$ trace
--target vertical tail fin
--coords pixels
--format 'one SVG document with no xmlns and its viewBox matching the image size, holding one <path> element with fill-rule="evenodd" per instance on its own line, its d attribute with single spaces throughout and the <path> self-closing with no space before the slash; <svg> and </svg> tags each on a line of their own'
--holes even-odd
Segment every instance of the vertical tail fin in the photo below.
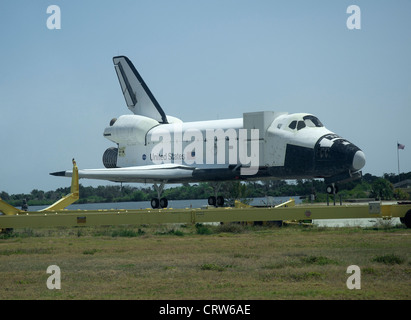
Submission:
<svg viewBox="0 0 411 320">
<path fill-rule="evenodd" d="M 114 65 L 127 106 L 135 114 L 152 118 L 161 123 L 168 123 L 167 118 L 163 110 L 130 60 L 124 56 L 118 56 L 113 58 Z"/>
</svg>

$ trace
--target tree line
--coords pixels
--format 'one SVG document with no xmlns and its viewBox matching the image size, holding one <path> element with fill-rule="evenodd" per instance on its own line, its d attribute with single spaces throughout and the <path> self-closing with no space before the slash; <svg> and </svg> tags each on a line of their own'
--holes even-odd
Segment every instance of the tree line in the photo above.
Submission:
<svg viewBox="0 0 411 320">
<path fill-rule="evenodd" d="M 317 179 L 306 179 L 302 180 L 291 181 L 277 180 L 253 181 L 241 182 L 237 181 L 223 182 L 218 193 L 229 200 L 273 196 L 306 196 L 315 195 L 316 201 L 325 201 L 326 194 L 324 181 Z M 386 200 L 394 199 L 409 199 L 410 195 L 402 189 L 394 189 L 393 184 L 399 181 L 398 175 L 392 174 L 385 174 L 381 177 L 365 174 L 362 179 L 339 185 L 339 194 L 342 194 L 344 199 L 371 198 Z M 127 202 L 132 201 L 149 201 L 153 198 L 157 197 L 157 193 L 152 186 L 113 185 L 93 187 L 79 185 L 80 197 L 77 203 Z M 3 191 L 0 194 L 1 199 L 15 206 L 21 206 L 25 199 L 29 205 L 49 205 L 70 193 L 70 187 L 66 187 L 47 192 L 35 189 L 28 194 L 9 194 Z M 206 199 L 213 194 L 212 183 L 202 182 L 195 184 L 184 183 L 164 189 L 162 196 L 170 200 Z M 411 179 L 411 172 L 401 174 L 401 180 Z"/>
</svg>

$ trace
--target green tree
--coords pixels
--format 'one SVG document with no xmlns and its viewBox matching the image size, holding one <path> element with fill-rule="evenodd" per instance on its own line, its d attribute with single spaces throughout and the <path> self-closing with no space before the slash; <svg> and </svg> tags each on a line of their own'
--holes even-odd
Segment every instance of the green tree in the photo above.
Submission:
<svg viewBox="0 0 411 320">
<path fill-rule="evenodd" d="M 0 193 L 0 197 L 1 199 L 6 201 L 10 199 L 10 198 L 9 194 L 3 191 Z"/>
<path fill-rule="evenodd" d="M 409 198 L 409 194 L 403 190 L 401 189 L 396 189 L 394 192 L 394 198 L 398 200 L 408 200 Z"/>
<path fill-rule="evenodd" d="M 143 201 L 147 200 L 146 194 L 141 190 L 135 190 L 132 195 L 131 201 Z"/>
<path fill-rule="evenodd" d="M 32 199 L 35 200 L 43 200 L 44 198 L 44 191 L 39 190 L 35 189 L 34 188 L 31 192 Z"/>
<path fill-rule="evenodd" d="M 227 203 L 229 206 L 233 206 L 236 199 L 237 200 L 247 204 L 252 201 L 249 199 L 250 193 L 247 187 L 247 184 L 243 183 L 239 181 L 229 181 L 231 182 L 226 182 L 222 183 L 220 191 L 223 195 L 226 200 L 227 198 Z"/>
<path fill-rule="evenodd" d="M 393 198 L 394 192 L 394 188 L 392 184 L 387 180 L 382 178 L 378 178 L 372 183 L 372 187 L 370 195 L 375 198 L 377 199 L 386 200 L 390 200 Z"/>
</svg>

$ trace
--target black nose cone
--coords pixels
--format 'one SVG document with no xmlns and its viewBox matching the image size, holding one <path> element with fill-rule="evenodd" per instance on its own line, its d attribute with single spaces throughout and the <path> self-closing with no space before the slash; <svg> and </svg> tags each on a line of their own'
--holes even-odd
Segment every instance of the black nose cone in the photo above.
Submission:
<svg viewBox="0 0 411 320">
<path fill-rule="evenodd" d="M 361 170 L 365 164 L 365 155 L 358 147 L 346 140 L 334 134 L 329 134 L 319 139 L 315 147 L 315 162 L 316 170 L 320 176 L 333 175 L 343 172 L 353 172 Z"/>
</svg>

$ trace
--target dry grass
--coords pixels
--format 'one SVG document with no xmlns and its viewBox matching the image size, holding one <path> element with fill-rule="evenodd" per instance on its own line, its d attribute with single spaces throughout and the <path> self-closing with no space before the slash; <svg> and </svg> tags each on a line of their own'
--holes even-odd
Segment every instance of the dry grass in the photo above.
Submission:
<svg viewBox="0 0 411 320">
<path fill-rule="evenodd" d="M 213 234 L 197 234 L 195 226 L 127 226 L 129 227 L 73 228 L 26 230 L 19 230 L 16 236 L 0 239 L 0 299 L 411 299 L 411 229 L 366 230 L 357 228 L 343 228 L 339 229 L 294 227 L 241 229 L 237 227 L 222 233 L 215 227 L 208 227 Z M 361 290 L 350 290 L 346 288 L 347 267 L 354 264 L 361 268 Z M 49 290 L 46 286 L 48 265 L 58 265 L 61 270 L 61 290 Z"/>
</svg>

